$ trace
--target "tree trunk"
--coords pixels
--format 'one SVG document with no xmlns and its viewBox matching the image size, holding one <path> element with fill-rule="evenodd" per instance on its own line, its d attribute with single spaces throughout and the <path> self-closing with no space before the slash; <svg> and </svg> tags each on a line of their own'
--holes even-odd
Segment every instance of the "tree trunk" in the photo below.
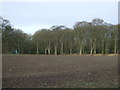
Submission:
<svg viewBox="0 0 120 90">
<path fill-rule="evenodd" d="M 50 56 L 51 52 L 50 49 L 51 51 L 50 46 L 50 41 L 48 44 L 48 53 Z"/>
<path fill-rule="evenodd" d="M 72 48 L 70 48 L 70 54 L 72 54 Z"/>
<path fill-rule="evenodd" d="M 47 49 L 45 47 L 45 55 L 47 55 L 47 50 L 46 52 Z"/>
<path fill-rule="evenodd" d="M 93 54 L 93 44 L 91 42 L 91 47 L 90 54 Z"/>
<path fill-rule="evenodd" d="M 94 48 L 94 54 L 96 54 L 96 45 Z"/>
<path fill-rule="evenodd" d="M 63 40 L 61 43 L 61 54 L 63 54 Z"/>
<path fill-rule="evenodd" d="M 102 40 L 102 54 L 104 54 L 104 40 Z"/>
<path fill-rule="evenodd" d="M 83 40 L 81 43 L 79 42 L 80 45 L 79 54 L 82 55 L 82 48 L 83 50 L 82 46 L 83 48 L 82 44 L 83 46 L 82 42 L 83 44 Z"/>
<path fill-rule="evenodd" d="M 38 48 L 38 42 L 37 45 L 36 54 L 38 54 L 39 53 Z"/>
<path fill-rule="evenodd" d="M 57 46 L 55 44 L 55 50 L 54 55 L 57 55 Z"/>
<path fill-rule="evenodd" d="M 18 51 L 20 55 L 21 53 L 20 42 L 18 39 Z"/>
<path fill-rule="evenodd" d="M 95 37 L 94 48 L 93 46 L 94 52 L 95 55 L 96 53 L 96 43 L 97 39 Z"/>
<path fill-rule="evenodd" d="M 81 56 L 82 54 L 82 48 L 80 48 L 80 52 L 79 52 Z"/>
<path fill-rule="evenodd" d="M 117 41 L 115 39 L 114 50 L 114 54 L 118 53 L 117 52 Z"/>
</svg>

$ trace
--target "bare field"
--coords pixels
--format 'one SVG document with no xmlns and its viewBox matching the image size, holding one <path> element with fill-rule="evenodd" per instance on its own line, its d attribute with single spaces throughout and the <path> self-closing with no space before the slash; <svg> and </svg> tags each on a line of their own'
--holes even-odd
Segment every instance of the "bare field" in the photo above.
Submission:
<svg viewBox="0 0 120 90">
<path fill-rule="evenodd" d="M 50 55 L 52 56 L 46 55 L 48 56 L 40 55 L 25 55 L 21 56 L 17 55 L 10 56 L 12 55 L 3 55 L 2 63 L 3 67 L 3 71 L 2 86 L 4 88 L 114 88 L 118 87 L 118 56 L 76 56 L 78 55 L 72 56 L 65 55 L 63 56 L 58 56 Z"/>
</svg>

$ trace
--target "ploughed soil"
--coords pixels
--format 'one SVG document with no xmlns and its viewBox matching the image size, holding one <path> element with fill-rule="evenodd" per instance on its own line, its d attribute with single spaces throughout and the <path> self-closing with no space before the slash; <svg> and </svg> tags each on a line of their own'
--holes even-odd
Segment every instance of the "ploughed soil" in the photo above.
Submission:
<svg viewBox="0 0 120 90">
<path fill-rule="evenodd" d="M 58 55 L 59 56 L 50 55 L 44 56 L 46 55 L 4 55 L 2 59 L 2 71 L 3 69 L 2 76 L 2 87 L 5 88 L 114 88 L 118 87 L 118 56 L 78 56 L 80 55 L 72 56 L 66 55 L 62 56 Z"/>
</svg>

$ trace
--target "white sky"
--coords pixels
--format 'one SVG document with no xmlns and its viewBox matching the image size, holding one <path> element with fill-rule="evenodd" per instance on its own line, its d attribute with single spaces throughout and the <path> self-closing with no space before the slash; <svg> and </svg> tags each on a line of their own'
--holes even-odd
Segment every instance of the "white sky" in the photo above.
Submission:
<svg viewBox="0 0 120 90">
<path fill-rule="evenodd" d="M 10 21 L 13 26 L 13 27 L 21 29 L 25 32 L 31 34 L 32 34 L 39 29 L 44 28 L 49 28 L 53 25 L 64 25 L 68 27 L 72 28 L 75 22 L 84 20 L 86 21 L 90 21 L 94 18 L 100 18 L 109 23 L 116 24 L 118 23 L 118 2 L 117 2 L 113 0 L 109 0 L 109 2 L 78 2 L 75 0 L 76 2 L 70 1 L 72 2 L 54 2 L 51 0 L 53 2 L 5 2 L 1 2 L 0 5 L 2 5 L 2 10 L 0 7 L 0 11 L 3 13 L 0 12 L 0 16 L 2 16 Z M 95 0 L 91 0 L 93 1 Z M 115 2 L 112 2 L 113 1 Z"/>
<path fill-rule="evenodd" d="M 1 0 L 0 2 L 119 2 L 119 0 Z"/>
</svg>

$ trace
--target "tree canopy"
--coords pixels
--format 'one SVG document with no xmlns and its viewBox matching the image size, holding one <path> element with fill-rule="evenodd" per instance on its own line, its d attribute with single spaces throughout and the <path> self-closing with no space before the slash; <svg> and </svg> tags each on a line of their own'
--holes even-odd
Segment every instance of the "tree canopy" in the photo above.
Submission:
<svg viewBox="0 0 120 90">
<path fill-rule="evenodd" d="M 15 50 L 16 50 L 21 54 L 41 54 L 50 55 L 69 54 L 81 54 L 79 55 L 86 54 L 108 54 L 113 53 L 115 54 L 120 53 L 118 46 L 118 26 L 120 25 L 113 25 L 106 22 L 102 19 L 98 18 L 93 19 L 91 22 L 84 21 L 80 21 L 76 22 L 73 26 L 73 28 L 69 28 L 63 25 L 52 26 L 50 29 L 42 29 L 35 32 L 34 35 L 30 35 L 26 33 L 19 29 L 12 28 L 11 24 L 10 24 L 9 20 L 3 19 L 1 16 L 0 19 L 0 30 L 2 33 L 2 49 L 3 53 L 11 53 Z"/>
</svg>

